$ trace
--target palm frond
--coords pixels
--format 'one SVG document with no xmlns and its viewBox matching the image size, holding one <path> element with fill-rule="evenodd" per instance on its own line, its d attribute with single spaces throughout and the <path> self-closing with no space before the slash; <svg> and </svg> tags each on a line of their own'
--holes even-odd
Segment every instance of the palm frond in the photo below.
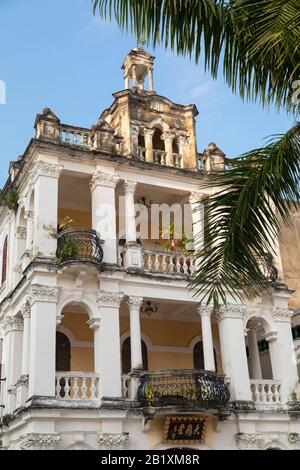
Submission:
<svg viewBox="0 0 300 470">
<path fill-rule="evenodd" d="M 227 161 L 231 168 L 223 172 L 211 175 L 200 189 L 215 188 L 215 193 L 204 201 L 206 222 L 208 229 L 204 233 L 204 251 L 196 253 L 199 261 L 191 286 L 201 302 L 218 304 L 225 303 L 228 291 L 234 298 L 242 300 L 251 300 L 264 293 L 270 286 L 270 281 L 264 269 L 267 260 L 275 256 L 274 243 L 281 225 L 289 223 L 292 209 L 297 206 L 300 200 L 299 178 L 300 168 L 300 122 L 283 135 L 274 136 L 265 147 L 253 150 L 239 158 Z"/>
<path fill-rule="evenodd" d="M 264 106 L 274 101 L 278 107 L 283 106 L 292 107 L 291 99 L 293 91 L 291 85 L 299 77 L 300 67 L 300 0 L 182 0 L 92 0 L 94 14 L 98 11 L 103 18 L 114 18 L 121 29 L 135 33 L 137 38 L 145 37 L 154 46 L 160 43 L 182 55 L 194 57 L 197 63 L 202 56 L 206 67 L 214 79 L 218 76 L 220 64 L 222 64 L 225 80 L 234 92 L 239 92 L 243 99 L 255 100 L 259 99 Z"/>
</svg>

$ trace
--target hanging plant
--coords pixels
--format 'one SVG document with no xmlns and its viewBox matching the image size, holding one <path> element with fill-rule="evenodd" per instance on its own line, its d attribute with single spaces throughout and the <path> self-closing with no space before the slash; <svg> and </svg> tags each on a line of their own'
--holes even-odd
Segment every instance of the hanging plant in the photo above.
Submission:
<svg viewBox="0 0 300 470">
<path fill-rule="evenodd" d="M 59 240 L 59 244 L 57 256 L 59 263 L 74 259 L 78 256 L 80 249 L 80 241 L 70 234 L 62 235 Z M 68 215 L 58 227 L 58 234 L 73 227 L 74 222 Z"/>
<path fill-rule="evenodd" d="M 19 206 L 19 202 L 20 196 L 18 192 L 14 190 L 7 190 L 9 191 L 5 193 L 2 191 L 0 191 L 0 205 L 5 206 L 9 209 L 15 212 L 16 212 Z"/>
</svg>

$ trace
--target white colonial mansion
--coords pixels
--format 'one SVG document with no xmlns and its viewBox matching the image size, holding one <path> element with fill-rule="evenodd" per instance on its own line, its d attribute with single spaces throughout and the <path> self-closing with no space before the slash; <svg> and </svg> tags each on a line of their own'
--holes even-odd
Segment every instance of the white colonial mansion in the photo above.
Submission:
<svg viewBox="0 0 300 470">
<path fill-rule="evenodd" d="M 3 449 L 161 449 L 179 447 L 198 449 L 300 449 L 300 398 L 295 348 L 292 333 L 293 310 L 288 308 L 292 292 L 284 283 L 284 271 L 279 248 L 277 262 L 278 278 L 273 280 L 269 294 L 246 306 L 230 301 L 218 311 L 201 305 L 188 286 L 196 264 L 192 250 L 201 249 L 201 233 L 205 220 L 198 202 L 215 188 L 199 193 L 200 185 L 210 172 L 224 168 L 224 154 L 213 143 L 201 154 L 197 153 L 195 123 L 198 112 L 194 105 L 178 105 L 156 93 L 153 78 L 153 57 L 140 47 L 129 52 L 123 65 L 125 88 L 114 94 L 114 102 L 90 129 L 63 124 L 48 107 L 35 120 L 36 133 L 22 156 L 11 164 L 0 210 L 0 241 L 1 445 Z M 162 222 L 168 215 L 168 207 L 173 215 L 165 227 Z M 174 236 L 180 225 L 184 226 L 181 237 Z M 162 236 L 167 227 L 170 237 Z"/>
</svg>

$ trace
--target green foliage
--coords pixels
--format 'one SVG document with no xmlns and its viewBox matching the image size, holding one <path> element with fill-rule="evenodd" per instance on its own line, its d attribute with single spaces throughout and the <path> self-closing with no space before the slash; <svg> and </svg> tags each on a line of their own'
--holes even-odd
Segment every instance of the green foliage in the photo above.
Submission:
<svg viewBox="0 0 300 470">
<path fill-rule="evenodd" d="M 61 263 L 70 259 L 74 259 L 78 256 L 80 247 L 79 240 L 75 239 L 72 235 L 64 235 L 63 238 L 62 248 L 60 250 L 58 259 L 60 263 Z"/>
<path fill-rule="evenodd" d="M 166 225 L 164 230 L 161 235 L 162 240 L 161 240 L 160 244 L 163 249 L 167 251 L 179 251 L 185 254 L 190 254 L 192 250 L 190 248 L 193 240 L 191 238 L 187 237 L 185 233 L 179 233 L 174 223 Z"/>
<path fill-rule="evenodd" d="M 215 304 L 226 303 L 226 291 L 236 298 L 242 300 L 246 298 L 250 300 L 263 293 L 270 287 L 270 282 L 260 263 L 267 261 L 269 255 L 274 254 L 274 242 L 281 224 L 289 224 L 292 211 L 300 201 L 299 187 L 300 159 L 300 122 L 286 134 L 274 137 L 266 147 L 254 150 L 239 158 L 226 161 L 230 166 L 228 170 L 211 175 L 206 183 L 202 185 L 203 189 L 213 186 L 218 189 L 215 194 L 205 200 L 204 204 L 206 217 L 209 222 L 209 229 L 204 232 L 204 252 L 197 254 L 201 259 L 192 283 L 196 295 L 200 297 L 200 301 Z"/>
<path fill-rule="evenodd" d="M 7 207 L 11 210 L 16 212 L 18 208 L 19 204 L 19 197 L 20 199 L 19 193 L 13 190 L 9 190 L 8 192 L 4 194 L 1 190 L 0 193 L 0 205 L 3 205 Z"/>
<path fill-rule="evenodd" d="M 145 38 L 154 45 L 162 44 L 180 54 L 194 57 L 197 63 L 203 56 L 206 70 L 210 72 L 213 78 L 217 77 L 221 68 L 226 82 L 234 92 L 239 92 L 244 99 L 259 99 L 264 105 L 274 101 L 278 106 L 290 106 L 292 92 L 291 83 L 300 77 L 300 0 L 227 0 L 92 0 L 94 14 L 98 11 L 103 18 L 115 18 L 118 25 L 122 30 L 134 32 L 137 38 Z"/>
</svg>

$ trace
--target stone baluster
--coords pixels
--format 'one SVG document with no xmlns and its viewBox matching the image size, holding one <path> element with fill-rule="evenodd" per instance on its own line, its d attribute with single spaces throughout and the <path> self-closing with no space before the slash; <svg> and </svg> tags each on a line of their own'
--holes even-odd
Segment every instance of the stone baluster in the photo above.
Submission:
<svg viewBox="0 0 300 470">
<path fill-rule="evenodd" d="M 165 145 L 166 159 L 166 165 L 169 166 L 174 166 L 173 146 L 173 141 L 175 137 L 175 136 L 173 133 L 169 132 L 165 132 L 161 135 L 161 139 L 164 141 Z"/>
<path fill-rule="evenodd" d="M 145 128 L 144 131 L 145 144 L 146 152 L 146 161 L 149 162 L 153 162 L 153 137 L 155 130 L 156 129 L 151 129 Z"/>
</svg>

